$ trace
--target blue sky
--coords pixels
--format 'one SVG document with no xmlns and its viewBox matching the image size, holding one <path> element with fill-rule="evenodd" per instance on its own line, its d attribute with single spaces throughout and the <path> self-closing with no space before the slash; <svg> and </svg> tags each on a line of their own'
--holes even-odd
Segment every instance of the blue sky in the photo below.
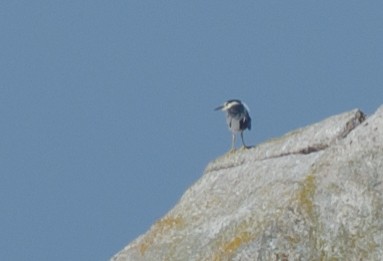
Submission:
<svg viewBox="0 0 383 261">
<path fill-rule="evenodd" d="M 223 114 L 212 110 L 229 98 L 243 99 L 251 109 L 252 131 L 244 133 L 247 143 L 254 145 L 338 113 L 358 108 L 371 115 L 382 102 L 383 88 L 383 1 L 131 1 L 3 1 L 0 5 L 0 70 L 0 109 L 1 115 L 0 162 L 0 260 L 106 260 L 142 233 L 174 206 L 185 190 L 198 180 L 208 162 L 223 154 L 230 148 L 231 138 Z"/>
</svg>

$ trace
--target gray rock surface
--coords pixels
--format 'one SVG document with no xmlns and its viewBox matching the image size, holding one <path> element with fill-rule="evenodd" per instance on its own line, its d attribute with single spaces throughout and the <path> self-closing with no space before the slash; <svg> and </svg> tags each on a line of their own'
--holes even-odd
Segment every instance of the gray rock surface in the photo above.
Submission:
<svg viewBox="0 0 383 261">
<path fill-rule="evenodd" d="M 173 209 L 153 225 L 149 231 L 132 242 L 112 258 L 113 261 L 134 260 L 310 260 L 383 260 L 383 107 L 382 105 L 377 112 L 366 119 L 361 111 L 355 110 L 328 118 L 323 121 L 289 133 L 279 138 L 271 140 L 250 149 L 241 149 L 224 155 L 209 164 L 203 175 L 192 187 L 188 189 Z"/>
</svg>

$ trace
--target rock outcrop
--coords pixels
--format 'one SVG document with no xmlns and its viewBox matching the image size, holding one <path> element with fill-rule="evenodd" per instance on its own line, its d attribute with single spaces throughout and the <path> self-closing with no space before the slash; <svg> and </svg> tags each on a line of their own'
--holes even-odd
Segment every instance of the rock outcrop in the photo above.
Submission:
<svg viewBox="0 0 383 261">
<path fill-rule="evenodd" d="M 160 220 L 155 223 L 148 232 L 138 238 L 110 259 L 114 261 L 133 260 L 296 260 L 382 260 L 383 254 L 383 105 L 376 113 L 367 118 L 361 111 L 355 110 L 331 117 L 320 122 L 297 130 L 249 149 L 241 149 L 224 155 L 209 164 L 203 175 L 192 187 L 188 189 L 174 208 Z"/>
</svg>

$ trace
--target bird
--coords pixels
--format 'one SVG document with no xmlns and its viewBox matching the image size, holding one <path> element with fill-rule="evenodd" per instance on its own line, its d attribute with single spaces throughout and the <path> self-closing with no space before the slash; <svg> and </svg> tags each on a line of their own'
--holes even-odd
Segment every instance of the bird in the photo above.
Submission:
<svg viewBox="0 0 383 261">
<path fill-rule="evenodd" d="M 251 130 L 251 119 L 249 113 L 249 109 L 247 105 L 243 102 L 237 99 L 232 99 L 227 101 L 222 105 L 215 108 L 216 112 L 218 110 L 224 111 L 226 114 L 226 121 L 229 128 L 232 133 L 232 145 L 231 150 L 234 150 L 236 139 L 236 134 L 240 131 L 243 146 L 246 148 L 250 147 L 246 146 L 243 138 L 243 133 L 246 129 Z"/>
</svg>

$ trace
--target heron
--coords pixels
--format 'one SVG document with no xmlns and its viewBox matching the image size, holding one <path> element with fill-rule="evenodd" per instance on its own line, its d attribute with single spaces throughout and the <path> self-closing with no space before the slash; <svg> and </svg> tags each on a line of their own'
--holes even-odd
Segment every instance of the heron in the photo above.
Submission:
<svg viewBox="0 0 383 261">
<path fill-rule="evenodd" d="M 249 148 L 245 144 L 243 136 L 243 132 L 247 129 L 251 130 L 251 119 L 249 113 L 249 109 L 245 103 L 237 99 L 233 99 L 227 101 L 222 105 L 214 109 L 219 110 L 226 112 L 226 121 L 229 128 L 232 133 L 232 145 L 231 150 L 234 150 L 235 145 L 236 141 L 236 136 L 238 132 L 240 132 L 243 146 L 246 148 Z"/>
</svg>

